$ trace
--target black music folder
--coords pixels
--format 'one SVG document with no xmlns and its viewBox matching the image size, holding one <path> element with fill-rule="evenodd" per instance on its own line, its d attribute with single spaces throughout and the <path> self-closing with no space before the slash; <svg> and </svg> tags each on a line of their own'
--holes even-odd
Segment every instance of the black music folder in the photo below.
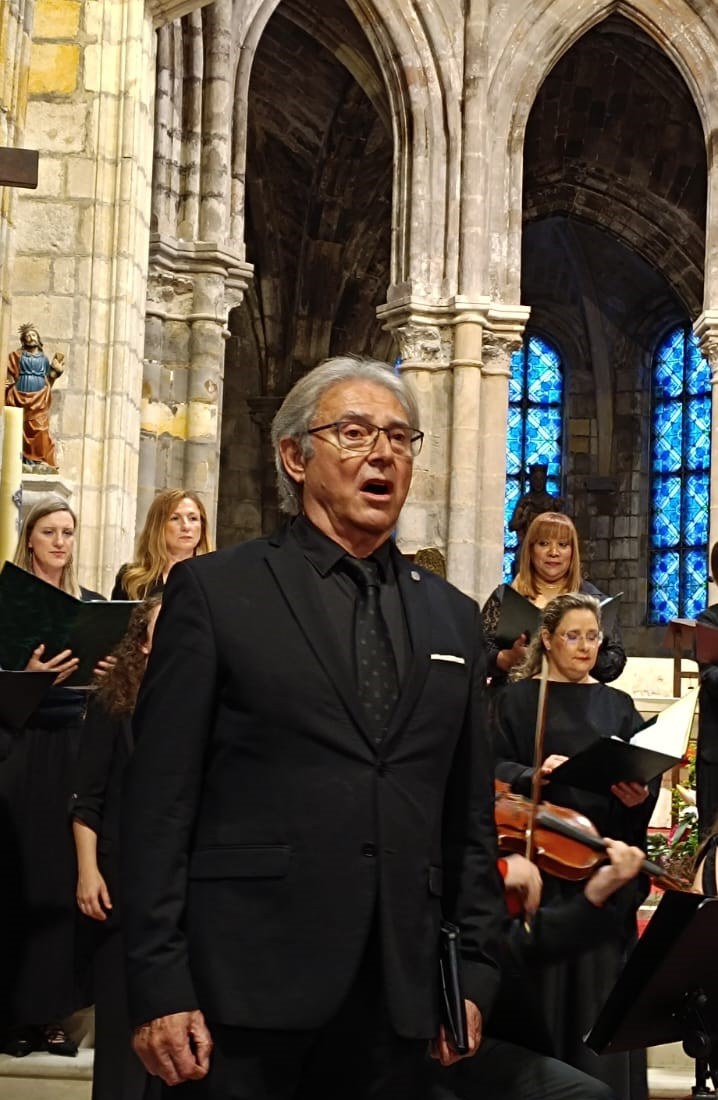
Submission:
<svg viewBox="0 0 718 1100">
<path fill-rule="evenodd" d="M 682 757 L 677 757 L 634 745 L 619 738 L 611 737 L 600 739 L 553 770 L 550 777 L 550 781 L 605 795 L 614 784 L 621 782 L 635 782 L 645 785 L 666 771 L 680 764 Z"/>
<path fill-rule="evenodd" d="M 17 671 L 24 669 L 34 649 L 42 642 L 45 646 L 44 659 L 52 657 L 64 649 L 70 649 L 81 662 L 77 670 L 62 686 L 87 686 L 90 682 L 97 662 L 110 654 L 126 632 L 130 615 L 137 603 L 130 601 L 82 601 L 9 562 L 5 562 L 0 574 L 0 667 Z"/>
<path fill-rule="evenodd" d="M 697 690 L 691 690 L 662 711 L 656 718 L 650 721 L 628 741 L 615 737 L 602 737 L 552 771 L 551 781 L 606 795 L 612 785 L 619 782 L 637 782 L 645 785 L 666 771 L 678 766 L 684 758 L 693 723 L 698 695 Z"/>
<path fill-rule="evenodd" d="M 496 644 L 501 648 L 511 648 L 516 640 L 524 633 L 530 641 L 540 627 L 543 611 L 509 585 L 504 585 L 500 616 L 496 631 Z M 605 637 L 611 636 L 615 627 L 619 603 L 623 593 L 600 599 L 602 630 Z"/>
<path fill-rule="evenodd" d="M 24 672 L 0 670 L 0 724 L 11 729 L 21 729 L 40 704 L 52 685 L 56 676 L 55 672 Z"/>
</svg>

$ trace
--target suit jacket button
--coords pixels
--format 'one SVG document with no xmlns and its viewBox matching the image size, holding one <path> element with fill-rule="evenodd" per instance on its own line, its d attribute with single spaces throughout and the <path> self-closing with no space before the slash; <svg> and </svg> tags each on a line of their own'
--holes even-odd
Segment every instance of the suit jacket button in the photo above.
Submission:
<svg viewBox="0 0 718 1100">
<path fill-rule="evenodd" d="M 375 844 L 371 843 L 367 843 L 362 846 L 361 852 L 364 857 L 369 858 L 374 858 L 377 853 L 377 849 Z"/>
</svg>

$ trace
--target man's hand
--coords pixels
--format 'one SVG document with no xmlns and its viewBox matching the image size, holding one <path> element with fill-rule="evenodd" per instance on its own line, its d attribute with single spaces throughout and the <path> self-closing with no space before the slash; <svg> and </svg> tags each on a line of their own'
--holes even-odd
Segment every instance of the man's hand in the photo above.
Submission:
<svg viewBox="0 0 718 1100">
<path fill-rule="evenodd" d="M 523 912 L 530 914 L 535 914 L 540 904 L 543 883 L 538 867 L 524 856 L 517 853 L 511 853 L 505 859 L 507 871 L 504 881 L 505 889 L 516 894 L 521 902 Z"/>
<path fill-rule="evenodd" d="M 601 906 L 619 889 L 634 878 L 640 872 L 645 855 L 639 848 L 627 845 L 621 841 L 605 838 L 606 846 L 609 862 L 601 865 L 589 880 L 584 888 L 584 894 L 587 900 L 597 906 Z"/>
<path fill-rule="evenodd" d="M 439 1061 L 442 1066 L 449 1066 L 464 1058 L 473 1056 L 478 1050 L 482 1036 L 482 1018 L 478 1007 L 471 1001 L 465 1000 L 468 1045 L 469 1049 L 466 1055 L 459 1054 L 450 1043 L 445 1027 L 441 1025 L 438 1037 L 432 1041 L 430 1048 L 430 1056 Z"/>
<path fill-rule="evenodd" d="M 208 1072 L 213 1042 L 201 1011 L 194 1010 L 160 1017 L 140 1026 L 134 1030 L 132 1044 L 136 1053 L 149 1073 L 162 1079 L 166 1085 L 171 1086 L 192 1080 L 202 1079 Z"/>
</svg>

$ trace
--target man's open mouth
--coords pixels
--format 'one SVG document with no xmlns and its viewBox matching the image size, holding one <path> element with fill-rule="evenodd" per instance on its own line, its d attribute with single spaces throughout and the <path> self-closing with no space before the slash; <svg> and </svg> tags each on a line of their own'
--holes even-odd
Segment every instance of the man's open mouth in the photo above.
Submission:
<svg viewBox="0 0 718 1100">
<path fill-rule="evenodd" d="M 362 491 L 378 497 L 387 496 L 391 493 L 391 483 L 384 481 L 367 481 L 361 487 Z"/>
</svg>

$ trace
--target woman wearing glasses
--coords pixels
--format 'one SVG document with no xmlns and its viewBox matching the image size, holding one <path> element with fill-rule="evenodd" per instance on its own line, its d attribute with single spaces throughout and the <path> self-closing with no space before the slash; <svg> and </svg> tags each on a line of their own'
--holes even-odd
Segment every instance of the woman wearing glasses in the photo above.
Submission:
<svg viewBox="0 0 718 1100">
<path fill-rule="evenodd" d="M 531 522 L 521 547 L 518 572 L 510 586 L 541 610 L 557 596 L 573 592 L 586 593 L 600 598 L 602 594 L 589 582 L 583 579 L 576 528 L 570 518 L 560 513 L 547 512 L 535 517 Z M 501 687 L 506 683 L 512 669 L 520 665 L 526 654 L 527 639 L 525 635 L 515 639 L 511 648 L 501 648 L 496 639 L 505 586 L 500 584 L 489 596 L 482 610 L 487 657 L 487 671 L 494 689 Z M 626 655 L 618 630 L 615 626 L 609 635 L 603 638 L 597 654 L 592 675 L 605 684 L 617 678 L 626 664 Z"/>
<path fill-rule="evenodd" d="M 599 682 L 593 674 L 602 639 L 598 600 L 584 593 L 558 596 L 545 606 L 540 630 L 528 649 L 525 661 L 513 672 L 512 681 L 498 700 L 495 718 L 497 729 L 497 777 L 509 783 L 515 792 L 530 795 L 534 763 L 534 745 L 541 665 L 545 654 L 548 667 L 547 701 L 543 761 L 540 770 L 546 800 L 573 808 L 589 817 L 602 835 L 645 849 L 647 826 L 658 791 L 637 784 L 622 782 L 621 777 L 603 794 L 587 792 L 551 780 L 557 766 L 601 737 L 617 736 L 627 741 L 644 724 L 629 695 Z M 542 964 L 538 974 L 545 1017 L 556 1056 L 611 1086 L 620 1100 L 639 1100 L 646 1095 L 645 1059 L 624 1054 L 597 1057 L 583 1044 L 582 1037 L 591 1027 L 616 978 L 636 934 L 636 912 L 646 892 L 646 883 L 640 878 L 619 890 L 609 903 L 613 911 L 614 933 L 610 939 L 570 960 Z M 546 905 L 563 905 L 581 891 L 584 886 L 544 874 L 544 897 Z"/>
</svg>

